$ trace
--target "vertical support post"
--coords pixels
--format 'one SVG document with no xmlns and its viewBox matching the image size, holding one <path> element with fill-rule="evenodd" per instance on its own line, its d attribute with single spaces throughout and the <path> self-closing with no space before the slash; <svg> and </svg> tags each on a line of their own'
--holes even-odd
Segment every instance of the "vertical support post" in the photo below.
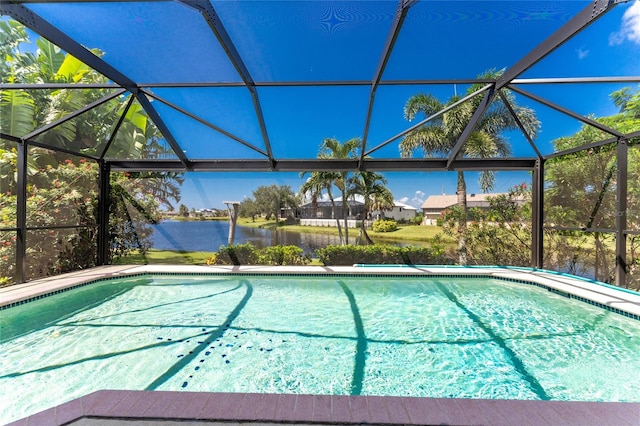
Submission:
<svg viewBox="0 0 640 426">
<path fill-rule="evenodd" d="M 16 247 L 16 274 L 15 278 L 17 284 L 25 282 L 26 247 L 27 203 L 27 163 L 28 147 L 26 141 L 21 141 L 17 146 L 17 170 L 16 193 L 17 197 L 16 214 L 16 226 L 17 230 Z"/>
<path fill-rule="evenodd" d="M 97 265 L 104 265 L 109 263 L 109 237 L 108 233 L 109 227 L 109 203 L 110 181 L 110 164 L 103 160 L 100 160 L 98 164 L 99 166 L 99 182 L 98 205 L 98 216 L 97 261 Z"/>
<path fill-rule="evenodd" d="M 544 208 L 544 160 L 539 158 L 536 162 L 532 177 L 532 231 L 531 260 L 532 267 L 537 268 L 543 268 L 544 248 L 543 238 Z"/>
<path fill-rule="evenodd" d="M 228 244 L 229 246 L 233 245 L 235 238 L 235 231 L 239 212 L 239 208 L 240 202 L 236 201 L 225 201 L 222 203 L 226 204 L 229 211 L 229 225 Z"/>
<path fill-rule="evenodd" d="M 616 158 L 617 164 L 616 201 L 616 258 L 615 285 L 626 288 L 627 267 L 626 254 L 627 250 L 626 243 L 627 214 L 628 178 L 628 146 L 627 141 L 623 138 L 618 138 Z"/>
</svg>

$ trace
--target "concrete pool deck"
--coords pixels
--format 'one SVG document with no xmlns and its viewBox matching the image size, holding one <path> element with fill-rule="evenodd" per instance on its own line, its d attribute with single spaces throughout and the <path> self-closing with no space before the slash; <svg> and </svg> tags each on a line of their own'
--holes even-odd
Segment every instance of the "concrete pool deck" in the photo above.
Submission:
<svg viewBox="0 0 640 426">
<path fill-rule="evenodd" d="M 320 266 L 209 266 L 187 265 L 110 265 L 36 280 L 26 283 L 0 288 L 0 307 L 13 304 L 103 278 L 149 273 L 179 273 L 226 274 L 230 273 L 249 274 L 301 274 L 324 275 L 338 274 L 353 275 L 391 275 L 406 276 L 459 275 L 467 277 L 472 275 L 485 276 L 521 281 L 525 281 L 543 286 L 565 295 L 569 295 L 588 300 L 609 308 L 628 314 L 636 319 L 640 319 L 640 294 L 619 289 L 576 277 L 552 272 L 527 268 L 477 267 L 415 266 Z"/>
<path fill-rule="evenodd" d="M 139 425 L 160 424 L 164 425 L 259 424 L 373 424 L 542 425 L 640 425 L 640 403 L 515 400 L 497 400 L 368 396 L 268 394 L 104 390 L 89 394 L 17 421 L 11 425 L 50 425 L 107 426 L 124 424 Z M 251 274 L 375 275 L 424 276 L 435 275 L 492 276 L 500 278 L 535 283 L 562 294 L 594 302 L 624 315 L 636 318 L 640 315 L 640 295 L 557 273 L 527 269 L 486 267 L 466 268 L 428 266 L 420 267 L 278 267 L 256 266 L 179 266 L 157 265 L 133 266 L 113 265 L 38 280 L 0 289 L 0 306 L 12 305 L 102 278 L 151 273 L 228 273 Z"/>
</svg>

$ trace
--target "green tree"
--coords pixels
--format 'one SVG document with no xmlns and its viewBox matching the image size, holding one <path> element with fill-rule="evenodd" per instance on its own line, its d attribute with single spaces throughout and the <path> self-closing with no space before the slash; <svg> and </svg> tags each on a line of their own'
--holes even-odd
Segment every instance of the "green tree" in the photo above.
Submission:
<svg viewBox="0 0 640 426">
<path fill-rule="evenodd" d="M 276 185 L 271 185 L 269 186 L 261 186 L 253 191 L 255 202 L 260 212 L 269 216 L 273 216 L 277 223 L 280 220 L 282 210 L 289 208 L 295 209 L 299 203 L 296 195 L 288 185 L 284 185 L 280 186 Z"/>
<path fill-rule="evenodd" d="M 384 210 L 393 208 L 394 202 L 392 192 L 386 187 L 387 181 L 383 175 L 373 172 L 358 172 L 348 180 L 347 196 L 353 197 L 356 195 L 362 195 L 364 204 L 363 219 L 361 222 L 360 233 L 360 239 L 363 244 L 374 244 L 366 230 L 366 222 L 371 211 L 378 210 Z"/>
<path fill-rule="evenodd" d="M 260 214 L 260 210 L 255 200 L 247 197 L 240 203 L 239 212 L 240 217 L 250 217 L 254 223 L 256 218 Z"/>
<path fill-rule="evenodd" d="M 331 203 L 334 217 L 335 218 L 340 240 L 342 245 L 346 244 L 343 235 L 338 213 L 338 210 L 332 191 L 333 182 L 340 178 L 339 173 L 337 172 L 312 172 L 309 177 L 302 185 L 299 190 L 299 193 L 302 198 L 309 196 L 311 197 L 311 201 L 315 206 L 319 198 L 326 192 L 327 195 Z M 303 177 L 306 173 L 302 173 Z"/>
<path fill-rule="evenodd" d="M 614 144 L 578 152 L 549 160 L 546 164 L 545 176 L 548 182 L 545 194 L 547 205 L 545 213 L 546 222 L 565 227 L 591 229 L 615 229 L 616 221 L 616 148 Z M 611 94 L 612 101 L 620 108 L 620 112 L 611 116 L 593 119 L 624 134 L 640 130 L 640 89 L 634 93 L 630 88 L 625 88 Z M 595 246 L 593 258 L 587 261 L 592 265 L 595 278 L 607 282 L 612 281 L 614 273 L 613 235 L 600 232 L 583 233 L 586 243 Z M 632 230 L 639 230 L 640 217 L 637 212 L 640 198 L 640 187 L 637 182 L 640 177 L 640 157 L 637 146 L 640 142 L 640 137 L 629 141 L 628 180 L 628 227 Z M 585 124 L 576 134 L 567 137 L 556 139 L 553 143 L 555 150 L 559 151 L 582 146 L 604 139 L 606 135 L 600 130 Z M 631 258 L 629 262 L 631 275 L 637 274 L 638 262 L 634 248 L 637 243 L 634 235 L 629 235 Z"/>
<path fill-rule="evenodd" d="M 27 216 L 28 226 L 80 225 L 77 231 L 55 229 L 31 231 L 27 235 L 28 278 L 95 265 L 97 194 L 97 165 L 67 154 L 30 146 L 27 158 Z M 172 203 L 179 200 L 181 175 L 169 173 L 139 173 L 135 174 L 112 174 L 110 208 L 110 257 L 125 254 L 133 248 L 147 249 L 150 232 L 148 225 L 158 219 L 158 205 L 164 204 L 172 208 Z M 16 21 L 0 21 L 0 52 L 5 60 L 0 66 L 2 83 L 28 83 L 108 83 L 106 78 L 44 39 L 36 39 L 36 53 L 22 52 L 22 44 L 30 42 L 24 27 Z M 96 89 L 45 89 L 41 90 L 3 90 L 0 94 L 0 131 L 20 138 L 38 128 L 52 123 L 105 96 L 107 92 Z M 124 110 L 126 103 L 122 98 L 117 98 L 54 127 L 35 137 L 38 142 L 81 153 L 95 154 L 101 151 L 113 130 L 112 126 Z M 133 158 L 154 158 L 165 154 L 161 135 L 137 103 L 129 109 L 109 152 L 109 156 Z M 17 152 L 9 142 L 0 145 L 0 173 L 2 177 L 0 203 L 3 227 L 15 227 L 16 201 Z M 15 235 L 2 234 L 13 240 L 2 241 L 2 247 L 13 251 L 10 255 L 0 254 L 0 270 L 7 271 L 15 268 Z M 6 272 L 9 281 L 15 272 Z M 92 50 L 99 57 L 101 52 Z"/>
<path fill-rule="evenodd" d="M 189 215 L 189 210 L 187 206 L 183 204 L 180 204 L 178 212 L 179 216 L 186 217 L 190 216 Z"/>
<path fill-rule="evenodd" d="M 340 159 L 357 158 L 358 150 L 362 147 L 362 142 L 360 138 L 353 138 L 343 143 L 334 138 L 325 138 L 320 147 L 318 158 L 323 159 Z M 344 225 L 345 244 L 349 245 L 348 228 L 348 221 L 349 211 L 347 199 L 347 189 L 349 174 L 347 171 L 339 171 L 333 177 L 333 184 L 341 191 L 342 197 L 342 205 Z"/>
<path fill-rule="evenodd" d="M 412 157 L 419 151 L 426 157 L 448 156 L 473 114 L 480 104 L 482 96 L 477 96 L 426 123 L 406 135 L 400 143 L 400 149 L 402 157 Z M 520 129 L 518 124 L 500 98 L 496 97 L 480 120 L 459 154 L 459 157 L 484 158 L 504 157 L 510 153 L 509 141 L 501 135 L 503 131 Z M 404 109 L 404 117 L 411 122 L 419 113 L 428 117 L 459 101 L 462 97 L 454 96 L 443 103 L 433 95 L 420 93 L 413 96 L 406 103 Z M 505 89 L 500 90 L 512 106 L 529 135 L 534 138 L 537 134 L 540 124 L 532 109 L 516 105 L 513 93 Z M 457 182 L 458 204 L 462 212 L 458 226 L 459 234 L 464 235 L 467 220 L 466 211 L 466 183 L 463 171 L 458 171 Z M 493 171 L 483 171 L 480 175 L 480 186 L 483 191 L 488 192 L 493 188 L 495 177 Z M 503 72 L 491 70 L 479 75 L 479 79 L 497 79 Z M 460 238 L 459 263 L 466 264 L 466 248 L 464 239 Z M 474 83 L 466 92 L 470 94 L 480 89 L 482 85 Z"/>
</svg>

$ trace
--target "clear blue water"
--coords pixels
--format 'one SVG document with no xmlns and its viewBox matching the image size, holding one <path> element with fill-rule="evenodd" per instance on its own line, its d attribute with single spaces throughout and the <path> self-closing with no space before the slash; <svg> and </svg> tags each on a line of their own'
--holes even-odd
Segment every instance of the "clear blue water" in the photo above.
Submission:
<svg viewBox="0 0 640 426">
<path fill-rule="evenodd" d="M 97 283 L 2 311 L 0 315 L 0 423 L 8 422 L 100 389 L 133 389 L 191 391 L 386 395 L 443 397 L 617 401 L 640 401 L 640 322 L 529 285 L 488 279 L 360 278 L 323 277 L 245 277 L 149 276 Z"/>
<path fill-rule="evenodd" d="M 228 221 L 207 220 L 203 221 L 175 221 L 167 220 L 152 226 L 154 231 L 151 237 L 152 247 L 161 250 L 208 251 L 217 251 L 222 245 L 227 245 L 229 225 Z M 340 244 L 337 236 L 277 231 L 239 226 L 236 229 L 235 244 L 251 242 L 254 246 L 261 248 L 279 244 L 288 245 L 294 245 L 302 248 L 306 254 L 313 254 L 314 250 L 332 244 Z"/>
</svg>

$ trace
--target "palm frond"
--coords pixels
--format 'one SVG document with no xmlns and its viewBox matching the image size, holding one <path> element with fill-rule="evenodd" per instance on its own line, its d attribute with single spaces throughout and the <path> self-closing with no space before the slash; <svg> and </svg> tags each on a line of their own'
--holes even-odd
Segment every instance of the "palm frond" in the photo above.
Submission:
<svg viewBox="0 0 640 426">
<path fill-rule="evenodd" d="M 0 92 L 0 130 L 4 133 L 19 137 L 23 136 L 32 131 L 34 127 L 35 109 L 35 105 L 33 100 L 29 94 L 23 91 L 13 90 L 9 90 Z"/>
</svg>

